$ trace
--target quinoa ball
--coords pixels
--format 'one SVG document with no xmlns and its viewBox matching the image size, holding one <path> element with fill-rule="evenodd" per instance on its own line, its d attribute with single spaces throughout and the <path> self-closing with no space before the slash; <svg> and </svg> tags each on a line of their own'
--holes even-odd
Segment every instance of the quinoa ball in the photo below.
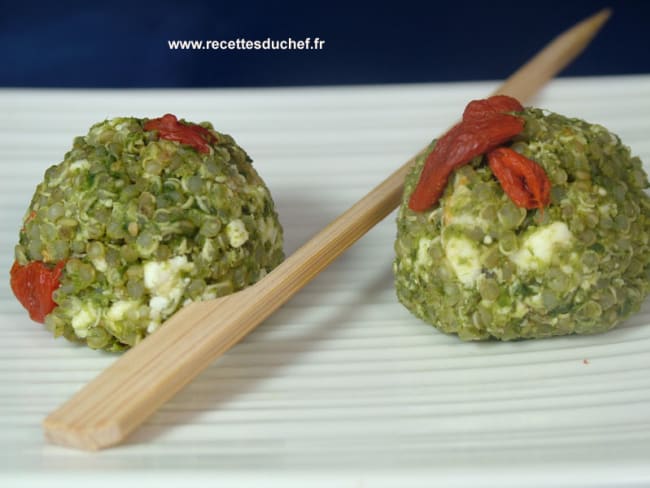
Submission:
<svg viewBox="0 0 650 488">
<path fill-rule="evenodd" d="M 269 190 L 254 168 L 248 154 L 228 135 L 217 132 L 209 123 L 194 125 L 181 121 L 182 128 L 192 126 L 208 135 L 211 142 L 202 152 L 192 145 L 165 138 L 156 130 L 145 130 L 146 119 L 123 117 L 94 124 L 86 136 L 75 138 L 72 148 L 62 162 L 47 169 L 43 181 L 37 187 L 24 219 L 15 255 L 17 266 L 39 261 L 49 265 L 64 262 L 59 286 L 52 295 L 56 306 L 45 318 L 45 324 L 55 335 L 86 344 L 92 348 L 116 351 L 132 346 L 154 331 L 181 307 L 191 302 L 219 297 L 239 290 L 257 281 L 283 260 L 283 233 Z"/>
<path fill-rule="evenodd" d="M 406 179 L 403 200 L 398 213 L 394 268 L 396 292 L 400 302 L 416 316 L 445 332 L 456 334 L 464 340 L 539 338 L 567 334 L 590 334 L 608 330 L 639 309 L 650 290 L 650 199 L 644 190 L 649 185 L 639 157 L 633 157 L 617 136 L 599 125 L 532 108 L 516 114 L 525 120 L 525 130 L 506 145 L 542 166 L 551 181 L 551 202 L 547 208 L 528 210 L 517 207 L 504 192 L 481 155 L 453 173 L 438 204 L 425 212 L 414 212 L 407 206 L 427 156 L 419 157 Z"/>
</svg>

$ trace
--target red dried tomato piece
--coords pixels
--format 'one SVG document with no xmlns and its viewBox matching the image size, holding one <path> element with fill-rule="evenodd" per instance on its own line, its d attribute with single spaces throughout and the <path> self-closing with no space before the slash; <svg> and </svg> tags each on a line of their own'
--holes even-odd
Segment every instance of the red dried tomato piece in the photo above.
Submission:
<svg viewBox="0 0 650 488">
<path fill-rule="evenodd" d="M 28 311 L 31 319 L 37 322 L 43 323 L 46 317 L 56 306 L 52 296 L 53 292 L 60 286 L 60 277 L 66 261 L 60 261 L 53 268 L 40 261 L 35 261 L 22 266 L 15 261 L 10 272 L 10 282 L 13 293 L 19 301 Z"/>
<path fill-rule="evenodd" d="M 500 183 L 505 192 L 517 206 L 528 209 L 539 208 L 541 212 L 550 202 L 550 193 L 551 183 L 543 168 L 535 162 L 509 148 L 502 147 L 490 151 L 487 156 L 490 168 Z"/>
<path fill-rule="evenodd" d="M 198 151 L 202 153 L 209 153 L 209 145 L 217 141 L 216 137 L 207 129 L 201 126 L 194 124 L 188 124 L 180 123 L 174 114 L 167 114 L 162 117 L 155 119 L 151 119 L 144 124 L 144 130 L 147 131 L 157 130 L 160 138 L 178 142 L 184 144 L 190 145 Z"/>
</svg>

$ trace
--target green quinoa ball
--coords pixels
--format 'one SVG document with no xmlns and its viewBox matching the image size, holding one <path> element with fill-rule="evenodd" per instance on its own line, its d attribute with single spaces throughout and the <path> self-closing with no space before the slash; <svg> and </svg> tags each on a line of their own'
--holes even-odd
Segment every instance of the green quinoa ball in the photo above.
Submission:
<svg viewBox="0 0 650 488">
<path fill-rule="evenodd" d="M 24 265 L 32 261 L 51 263 L 66 261 L 59 288 L 52 294 L 57 307 L 45 317 L 46 326 L 58 336 L 85 343 L 92 348 L 116 351 L 136 344 L 185 304 L 229 294 L 255 282 L 283 260 L 282 231 L 269 190 L 255 170 L 248 155 L 229 135 L 218 133 L 207 123 L 200 124 L 217 137 L 208 152 L 203 154 L 192 146 L 158 137 L 157 132 L 142 130 L 146 119 L 117 118 L 94 125 L 85 137 L 77 137 L 62 163 L 49 167 L 37 188 L 26 215 L 15 254 L 18 264 Z"/>
<path fill-rule="evenodd" d="M 650 199 L 643 190 L 649 185 L 642 164 L 616 136 L 600 126 L 531 108 L 519 114 L 525 119 L 525 129 L 508 146 L 543 166 L 551 182 L 551 204 L 542 211 L 518 208 L 504 192 L 482 156 L 453 172 L 440 203 L 423 213 L 408 209 L 408 200 L 418 180 L 426 156 L 419 158 L 406 180 L 404 198 L 398 213 L 394 268 L 396 291 L 400 302 L 416 316 L 447 333 L 453 333 L 466 340 L 538 338 L 566 334 L 589 334 L 608 330 L 639 309 L 650 290 Z"/>
</svg>

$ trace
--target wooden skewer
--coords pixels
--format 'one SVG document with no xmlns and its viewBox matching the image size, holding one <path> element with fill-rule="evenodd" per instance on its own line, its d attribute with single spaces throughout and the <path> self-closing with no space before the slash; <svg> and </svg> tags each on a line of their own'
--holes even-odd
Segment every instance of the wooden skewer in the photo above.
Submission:
<svg viewBox="0 0 650 488">
<path fill-rule="evenodd" d="M 256 327 L 370 229 L 396 208 L 401 199 L 404 178 L 415 156 L 309 241 L 259 282 L 239 292 L 219 299 L 191 304 L 175 314 L 157 331 L 126 353 L 58 409 L 49 415 L 43 422 L 46 437 L 52 442 L 81 449 L 96 450 L 120 443 L 146 419 L 216 359 Z M 495 92 L 511 95 L 522 101 L 527 100 L 583 50 L 610 15 L 609 10 L 604 10 L 581 22 L 559 36 L 514 74 Z"/>
</svg>

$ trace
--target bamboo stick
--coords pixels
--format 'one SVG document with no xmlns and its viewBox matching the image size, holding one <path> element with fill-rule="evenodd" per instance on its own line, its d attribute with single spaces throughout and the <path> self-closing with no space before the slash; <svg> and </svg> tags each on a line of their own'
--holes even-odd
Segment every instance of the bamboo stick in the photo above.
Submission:
<svg viewBox="0 0 650 488">
<path fill-rule="evenodd" d="M 224 298 L 191 304 L 175 314 L 157 331 L 122 356 L 63 405 L 44 420 L 43 425 L 46 437 L 52 442 L 81 449 L 96 450 L 120 443 L 154 412 L 216 359 L 257 326 L 370 229 L 397 207 L 401 198 L 404 177 L 413 162 L 415 156 L 310 240 L 258 283 L 244 290 Z M 609 10 L 604 10 L 581 22 L 556 38 L 507 80 L 496 92 L 512 95 L 523 101 L 527 100 L 583 50 L 610 15 Z"/>
</svg>

